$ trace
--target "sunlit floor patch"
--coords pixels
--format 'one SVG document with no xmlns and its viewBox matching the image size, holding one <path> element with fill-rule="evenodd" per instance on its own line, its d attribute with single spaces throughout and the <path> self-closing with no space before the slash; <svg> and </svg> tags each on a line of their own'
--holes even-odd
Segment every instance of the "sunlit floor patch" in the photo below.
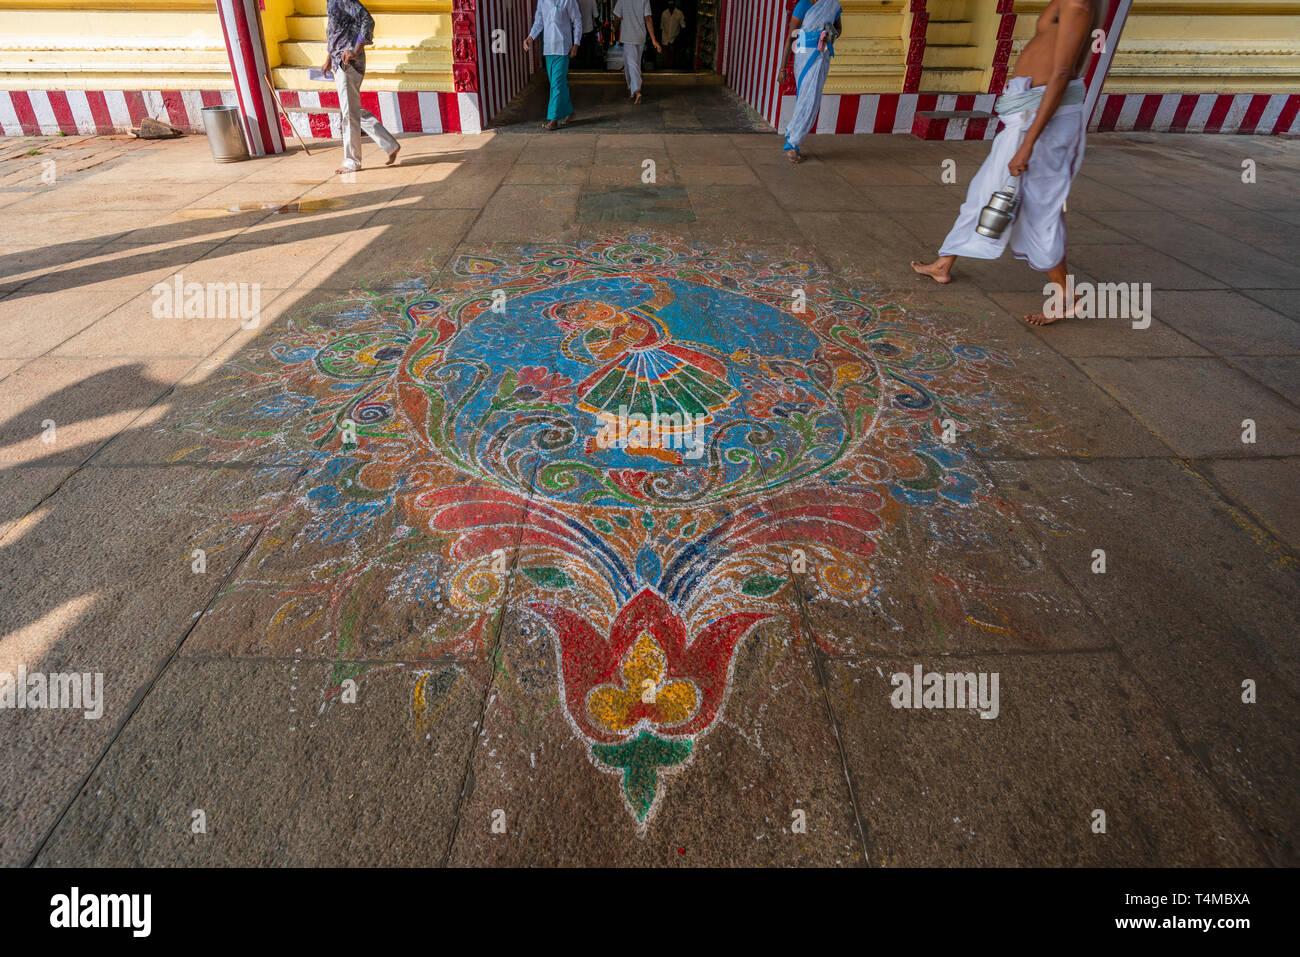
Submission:
<svg viewBox="0 0 1300 957">
<path fill-rule="evenodd" d="M 224 207 L 198 208 L 178 210 L 177 215 L 185 219 L 215 218 L 241 212 L 270 211 L 274 214 L 309 214 L 347 207 L 349 200 L 334 198 L 322 198 L 324 199 L 294 201 L 285 203 L 273 202 L 243 202 Z"/>
</svg>

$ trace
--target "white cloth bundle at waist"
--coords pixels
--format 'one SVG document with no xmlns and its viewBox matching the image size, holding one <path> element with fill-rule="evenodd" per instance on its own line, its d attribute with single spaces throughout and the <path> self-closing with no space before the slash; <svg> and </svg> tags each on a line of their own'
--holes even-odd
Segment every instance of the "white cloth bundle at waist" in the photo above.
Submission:
<svg viewBox="0 0 1300 957">
<path fill-rule="evenodd" d="M 1046 90 L 1045 86 L 1005 92 L 995 100 L 994 113 L 1003 117 L 1028 111 L 1036 111 Z M 1082 79 L 1074 79 L 1066 88 L 1058 107 L 1082 104 L 1085 97 L 1085 86 Z"/>
</svg>

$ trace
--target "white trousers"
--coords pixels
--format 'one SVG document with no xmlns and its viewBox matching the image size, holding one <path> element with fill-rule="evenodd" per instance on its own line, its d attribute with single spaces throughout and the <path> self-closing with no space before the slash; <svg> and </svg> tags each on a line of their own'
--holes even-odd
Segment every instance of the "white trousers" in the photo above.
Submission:
<svg viewBox="0 0 1300 957">
<path fill-rule="evenodd" d="M 642 82 L 641 75 L 641 60 L 644 48 L 644 43 L 635 45 L 624 43 L 623 46 L 626 81 L 630 92 L 635 93 L 641 89 Z"/>
<path fill-rule="evenodd" d="M 1006 126 L 993 140 L 990 154 L 972 180 L 956 221 L 940 248 L 938 254 L 997 259 L 1009 244 L 1015 257 L 1026 260 L 1034 270 L 1047 271 L 1064 260 L 1066 241 L 1064 206 L 1073 179 L 1078 170 L 1084 147 L 1084 131 L 1081 104 L 1061 105 L 1035 143 L 1027 170 L 1017 178 L 1010 177 L 1007 165 L 1018 150 L 1025 130 L 1033 122 L 1034 112 L 1028 111 L 1001 117 Z M 980 212 L 994 192 L 1015 181 L 1021 201 L 1016 218 L 997 240 L 982 236 L 975 231 Z M 1028 88 L 1028 79 L 1015 77 L 1008 85 L 1009 92 L 1014 84 Z"/>
<path fill-rule="evenodd" d="M 387 155 L 398 148 L 397 141 L 374 115 L 360 106 L 360 90 L 362 75 L 350 67 L 336 66 L 334 73 L 342 113 L 341 118 L 341 127 L 344 155 L 344 165 L 355 170 L 361 168 L 361 131 L 365 131 Z"/>
</svg>

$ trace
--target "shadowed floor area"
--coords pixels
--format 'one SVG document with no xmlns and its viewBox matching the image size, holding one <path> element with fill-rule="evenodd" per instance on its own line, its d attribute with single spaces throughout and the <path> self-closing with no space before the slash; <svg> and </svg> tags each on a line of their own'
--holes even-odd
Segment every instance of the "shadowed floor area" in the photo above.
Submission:
<svg viewBox="0 0 1300 957">
<path fill-rule="evenodd" d="M 643 99 L 640 105 L 632 105 L 622 72 L 575 72 L 570 73 L 570 93 L 576 116 L 564 133 L 659 133 L 670 131 L 677 133 L 745 133 L 771 130 L 771 126 L 712 74 L 643 74 Z M 492 121 L 495 128 L 501 133 L 534 132 L 546 119 L 549 91 L 544 71 L 539 71 L 503 112 Z"/>
</svg>

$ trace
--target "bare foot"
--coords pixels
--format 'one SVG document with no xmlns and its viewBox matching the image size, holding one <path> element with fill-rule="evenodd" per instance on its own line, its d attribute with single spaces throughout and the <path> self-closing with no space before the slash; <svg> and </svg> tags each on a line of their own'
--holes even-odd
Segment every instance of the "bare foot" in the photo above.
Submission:
<svg viewBox="0 0 1300 957">
<path fill-rule="evenodd" d="M 642 96 L 641 91 L 637 91 L 633 96 L 633 105 L 640 105 L 642 101 Z"/>
<path fill-rule="evenodd" d="M 543 124 L 542 129 L 546 131 L 553 131 L 558 129 L 558 123 L 554 120 L 548 120 L 548 123 Z"/>
<path fill-rule="evenodd" d="M 394 165 L 400 151 L 400 146 L 397 146 L 392 153 L 388 155 L 388 159 L 385 165 L 390 166 Z"/>
<path fill-rule="evenodd" d="M 792 165 L 796 165 L 805 161 L 806 157 L 797 149 L 787 150 L 788 160 Z"/>
<path fill-rule="evenodd" d="M 1074 318 L 1073 307 L 1072 307 L 1061 314 L 1054 317 L 1047 317 L 1044 312 L 1039 312 L 1034 314 L 1022 316 L 1022 320 L 1027 324 L 1035 326 L 1046 326 L 1067 318 Z"/>
<path fill-rule="evenodd" d="M 913 260 L 909 265 L 919 274 L 928 276 L 940 284 L 947 284 L 951 282 L 949 272 L 950 266 L 937 262 L 926 264 Z"/>
<path fill-rule="evenodd" d="M 359 167 L 355 168 L 347 165 L 343 165 L 335 170 L 336 174 L 354 173 L 360 171 Z"/>
<path fill-rule="evenodd" d="M 576 114 L 575 113 L 571 113 L 561 121 L 559 125 L 562 127 L 567 127 L 573 120 Z"/>
</svg>

